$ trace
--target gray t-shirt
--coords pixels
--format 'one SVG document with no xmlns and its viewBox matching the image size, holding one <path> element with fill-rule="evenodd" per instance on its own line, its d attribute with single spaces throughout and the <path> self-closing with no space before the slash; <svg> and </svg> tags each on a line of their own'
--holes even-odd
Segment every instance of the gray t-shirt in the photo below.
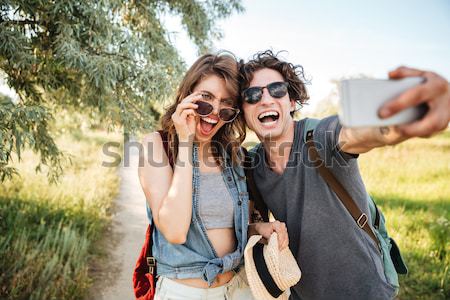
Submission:
<svg viewBox="0 0 450 300">
<path fill-rule="evenodd" d="M 394 297 L 394 289 L 387 281 L 383 271 L 382 260 L 376 245 L 364 231 L 359 228 L 339 199 L 308 160 L 306 149 L 303 139 L 304 120 L 295 123 L 294 141 L 287 166 L 283 174 L 279 175 L 273 172 L 267 164 L 263 147 L 259 145 L 255 150 L 255 163 L 254 176 L 256 184 L 262 195 L 264 201 L 276 219 L 286 223 L 290 240 L 289 247 L 296 258 L 302 272 L 302 276 L 298 284 L 291 289 L 291 299 L 390 299 Z M 358 167 L 356 156 L 340 151 L 337 143 L 341 127 L 336 116 L 332 116 L 320 121 L 314 132 L 315 144 L 326 164 L 358 204 L 359 208 L 369 216 L 367 194 Z"/>
</svg>

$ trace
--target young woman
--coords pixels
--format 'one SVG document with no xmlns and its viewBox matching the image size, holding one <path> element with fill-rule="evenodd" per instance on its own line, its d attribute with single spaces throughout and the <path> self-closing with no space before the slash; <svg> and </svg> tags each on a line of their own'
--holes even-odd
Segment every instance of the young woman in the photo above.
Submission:
<svg viewBox="0 0 450 300">
<path fill-rule="evenodd" d="M 156 299 L 252 299 L 251 294 L 240 276 L 235 276 L 243 262 L 243 251 L 247 242 L 249 213 L 249 202 L 244 173 L 240 163 L 241 154 L 239 147 L 245 137 L 244 119 L 237 108 L 239 91 L 237 62 L 233 56 L 227 54 L 215 55 L 208 54 L 199 58 L 187 72 L 179 87 L 175 100 L 162 118 L 162 130 L 148 135 L 144 137 L 144 164 L 139 170 L 140 181 L 146 197 L 156 229 L 153 236 L 153 253 L 157 261 L 158 280 L 156 290 Z M 260 233 L 266 236 L 272 231 L 279 231 L 281 245 L 287 246 L 287 235 L 285 227 L 277 223 L 262 228 Z M 172 168 L 169 159 L 174 163 Z"/>
</svg>

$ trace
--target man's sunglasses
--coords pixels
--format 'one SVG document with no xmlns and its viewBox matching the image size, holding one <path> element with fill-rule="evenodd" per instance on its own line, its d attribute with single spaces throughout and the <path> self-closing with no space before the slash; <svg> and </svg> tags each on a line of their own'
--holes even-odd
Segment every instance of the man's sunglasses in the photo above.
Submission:
<svg viewBox="0 0 450 300">
<path fill-rule="evenodd" d="M 275 98 L 281 98 L 285 96 L 288 92 L 288 88 L 289 84 L 286 82 L 273 82 L 263 87 L 257 87 L 259 86 L 252 87 L 245 89 L 242 93 L 243 100 L 250 104 L 254 104 L 258 102 L 262 99 L 263 89 L 266 88 L 271 96 Z"/>
<path fill-rule="evenodd" d="M 231 108 L 221 108 L 218 115 L 221 120 L 226 123 L 231 122 L 236 118 L 240 111 L 239 109 L 229 107 Z M 201 116 L 202 117 L 206 117 L 210 115 L 213 111 L 214 109 L 213 105 L 207 102 L 203 101 L 197 101 L 194 103 L 198 105 L 198 106 L 196 110 L 197 114 Z"/>
</svg>

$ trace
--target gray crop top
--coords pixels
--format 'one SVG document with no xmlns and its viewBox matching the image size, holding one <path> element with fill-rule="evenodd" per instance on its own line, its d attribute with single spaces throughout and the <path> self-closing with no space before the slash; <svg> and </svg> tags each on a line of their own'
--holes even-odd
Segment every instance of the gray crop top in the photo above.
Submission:
<svg viewBox="0 0 450 300">
<path fill-rule="evenodd" d="M 229 228 L 234 228 L 234 212 L 233 201 L 223 179 L 221 172 L 217 173 L 200 173 L 199 198 L 199 210 L 200 216 L 206 228 L 206 229 Z"/>
</svg>

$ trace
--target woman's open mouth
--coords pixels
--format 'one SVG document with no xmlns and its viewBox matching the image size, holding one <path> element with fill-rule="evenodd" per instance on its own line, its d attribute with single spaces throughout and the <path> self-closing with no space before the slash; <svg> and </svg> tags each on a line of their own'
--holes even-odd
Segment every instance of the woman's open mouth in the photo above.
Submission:
<svg viewBox="0 0 450 300">
<path fill-rule="evenodd" d="M 200 130 L 202 134 L 203 135 L 207 136 L 208 135 L 212 132 L 214 128 L 217 124 L 218 123 L 218 119 L 216 119 L 209 117 L 201 117 L 200 120 Z"/>
</svg>

